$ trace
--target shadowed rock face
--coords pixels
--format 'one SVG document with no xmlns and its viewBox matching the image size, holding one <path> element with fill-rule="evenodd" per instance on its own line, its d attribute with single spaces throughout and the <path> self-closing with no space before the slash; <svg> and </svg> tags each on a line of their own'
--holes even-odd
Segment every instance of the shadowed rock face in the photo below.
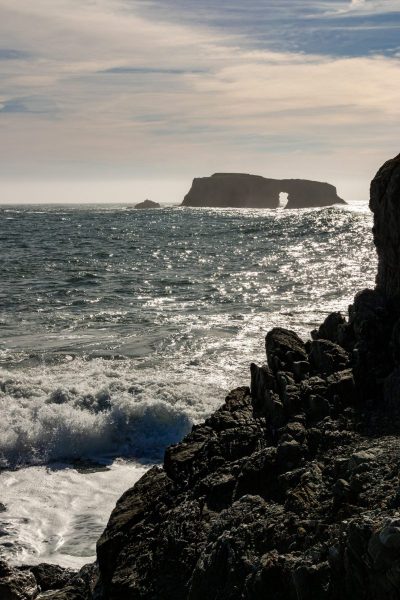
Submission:
<svg viewBox="0 0 400 600">
<path fill-rule="evenodd" d="M 294 179 L 276 180 L 254 175 L 229 173 L 225 174 L 220 173 L 207 177 L 194 179 L 191 189 L 184 199 L 182 206 L 199 207 L 225 207 L 248 208 L 277 208 L 279 204 L 279 196 L 281 192 L 289 194 L 286 208 L 297 208 L 320 207 L 346 203 L 337 194 L 335 186 L 325 183 L 306 180 Z"/>
<path fill-rule="evenodd" d="M 370 208 L 374 214 L 374 222 L 373 233 L 379 259 L 377 279 L 377 289 L 388 298 L 397 298 L 400 294 L 400 154 L 384 164 L 378 172 L 371 184 Z"/>
</svg>

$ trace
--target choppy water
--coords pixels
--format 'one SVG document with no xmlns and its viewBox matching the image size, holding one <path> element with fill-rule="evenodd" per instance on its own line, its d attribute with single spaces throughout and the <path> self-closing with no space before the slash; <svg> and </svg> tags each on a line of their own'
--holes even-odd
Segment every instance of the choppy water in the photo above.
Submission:
<svg viewBox="0 0 400 600">
<path fill-rule="evenodd" d="M 119 207 L 0 207 L 0 252 L 2 280 L 0 290 L 0 464 L 7 469 L 33 464 L 57 485 L 54 471 L 71 477 L 71 469 L 47 471 L 45 465 L 81 458 L 135 461 L 142 464 L 160 460 L 165 446 L 180 439 L 194 422 L 201 420 L 220 404 L 229 388 L 247 383 L 249 362 L 264 360 L 264 334 L 274 325 L 286 325 L 305 335 L 332 310 L 346 310 L 356 290 L 373 284 L 376 262 L 371 239 L 371 218 L 365 203 L 347 207 L 293 211 L 166 208 L 154 211 L 137 211 Z M 16 542 L 2 550 L 20 557 L 49 558 L 70 564 L 74 561 L 60 558 L 62 551 L 81 560 L 89 553 L 77 541 L 74 549 L 62 533 L 53 545 L 31 546 L 18 528 L 5 524 L 8 540 Z M 33 468 L 17 471 L 17 490 L 24 486 Z M 92 529 L 92 544 L 98 534 L 98 523 L 106 521 L 105 508 Z M 95 481 L 100 476 L 80 474 L 81 482 Z M 1 487 L 10 471 L 0 474 L 0 501 L 4 501 Z M 82 499 L 73 510 L 79 522 Z M 110 482 L 119 470 L 115 467 L 107 472 Z M 46 503 L 41 518 L 46 520 Z"/>
</svg>

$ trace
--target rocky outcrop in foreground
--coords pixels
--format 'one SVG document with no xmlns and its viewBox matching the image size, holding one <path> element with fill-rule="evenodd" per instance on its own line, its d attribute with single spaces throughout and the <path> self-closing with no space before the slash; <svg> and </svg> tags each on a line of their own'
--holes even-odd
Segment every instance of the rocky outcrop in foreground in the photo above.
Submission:
<svg viewBox="0 0 400 600">
<path fill-rule="evenodd" d="M 119 500 L 97 545 L 97 564 L 84 567 L 78 574 L 51 572 L 52 567 L 12 569 L 0 563 L 0 598 L 71 600 L 355 600 L 399 600 L 400 594 L 400 306 L 394 291 L 400 265 L 387 260 L 400 248 L 390 249 L 390 243 L 397 243 L 393 225 L 400 216 L 400 159 L 393 160 L 380 171 L 371 188 L 371 204 L 375 217 L 375 234 L 379 256 L 378 288 L 357 293 L 347 317 L 333 312 L 305 343 L 292 331 L 277 327 L 266 335 L 266 363 L 251 366 L 251 386 L 232 390 L 222 407 L 201 425 L 195 426 L 182 442 L 167 449 L 163 467 L 154 467 Z M 389 205 L 392 220 L 385 225 L 384 216 Z"/>
<path fill-rule="evenodd" d="M 217 173 L 210 177 L 198 178 L 194 179 L 191 189 L 183 200 L 182 206 L 197 207 L 225 207 L 248 208 L 278 208 L 280 203 L 280 192 L 288 193 L 288 200 L 285 208 L 300 208 L 321 207 L 346 203 L 337 194 L 336 188 L 331 184 L 313 181 L 297 179 L 288 179 L 282 180 L 270 179 L 254 175 L 230 173 Z"/>
<path fill-rule="evenodd" d="M 144 201 L 135 205 L 134 208 L 137 209 L 152 209 L 161 208 L 161 205 L 158 203 L 147 199 L 147 200 Z"/>
</svg>

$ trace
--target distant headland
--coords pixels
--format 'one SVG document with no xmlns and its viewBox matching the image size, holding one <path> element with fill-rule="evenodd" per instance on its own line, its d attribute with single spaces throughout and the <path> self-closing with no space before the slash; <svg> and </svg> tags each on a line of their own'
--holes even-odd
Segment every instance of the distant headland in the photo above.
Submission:
<svg viewBox="0 0 400 600">
<path fill-rule="evenodd" d="M 346 202 L 337 195 L 336 187 L 328 183 L 299 179 L 271 179 L 256 175 L 233 173 L 217 173 L 212 176 L 194 179 L 190 190 L 182 202 L 182 206 L 195 207 L 223 207 L 246 208 L 278 208 L 280 204 L 280 193 L 288 194 L 286 208 L 305 208 L 330 206 L 336 204 L 346 204 Z"/>
</svg>

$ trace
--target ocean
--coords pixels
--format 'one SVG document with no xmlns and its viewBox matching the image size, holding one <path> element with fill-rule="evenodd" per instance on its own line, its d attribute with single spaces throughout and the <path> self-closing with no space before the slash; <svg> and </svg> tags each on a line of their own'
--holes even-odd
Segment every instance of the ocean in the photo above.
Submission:
<svg viewBox="0 0 400 600">
<path fill-rule="evenodd" d="M 0 554 L 15 564 L 49 562 L 77 568 L 94 558 L 96 542 L 118 497 L 152 465 L 162 462 L 164 447 L 181 439 L 194 423 L 201 421 L 222 403 L 229 389 L 249 383 L 249 364 L 265 360 L 264 337 L 268 330 L 278 325 L 294 329 L 305 338 L 332 310 L 346 311 L 356 291 L 374 285 L 376 261 L 371 232 L 372 219 L 366 203 L 354 202 L 346 206 L 304 210 L 198 209 L 171 207 L 146 212 L 115 205 L 42 205 L 0 206 L 0 254 L 2 279 L 0 290 L 0 501 L 7 509 L 0 513 Z"/>
</svg>

